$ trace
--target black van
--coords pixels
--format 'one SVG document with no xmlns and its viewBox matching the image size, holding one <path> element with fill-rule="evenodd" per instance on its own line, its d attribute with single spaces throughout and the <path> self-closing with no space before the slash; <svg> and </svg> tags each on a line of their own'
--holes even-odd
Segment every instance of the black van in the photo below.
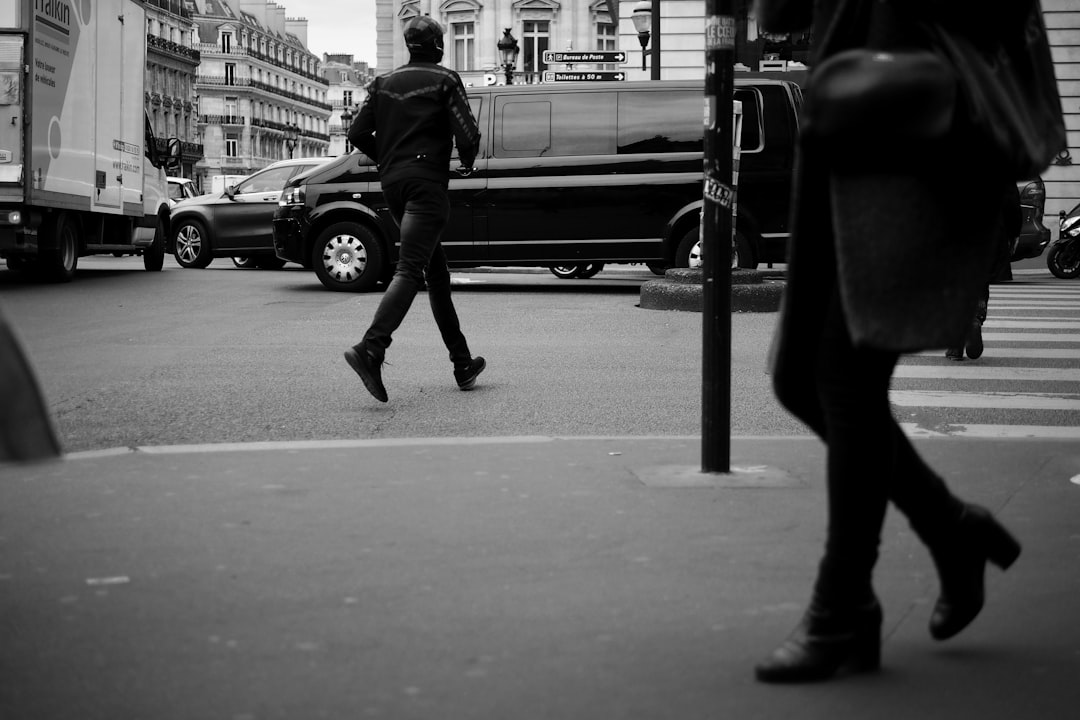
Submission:
<svg viewBox="0 0 1080 720">
<path fill-rule="evenodd" d="M 703 170 L 704 98 L 701 81 L 647 81 L 628 83 L 552 84 L 469 88 L 469 99 L 482 131 L 482 149 L 469 176 L 453 174 L 449 184 L 451 218 L 441 241 L 452 267 L 499 266 L 561 266 L 594 263 L 644 263 L 661 272 L 663 267 L 692 265 L 698 257 Z M 377 171 L 366 156 L 354 151 L 286 185 L 274 218 L 274 246 L 279 258 L 313 267 L 322 283 L 331 290 L 364 291 L 389 278 L 396 262 L 398 233 L 382 196 Z M 738 77 L 734 97 L 742 102 L 743 118 L 733 262 L 743 267 L 784 260 L 788 229 L 788 212 L 801 92 L 796 82 L 760 77 Z"/>
</svg>

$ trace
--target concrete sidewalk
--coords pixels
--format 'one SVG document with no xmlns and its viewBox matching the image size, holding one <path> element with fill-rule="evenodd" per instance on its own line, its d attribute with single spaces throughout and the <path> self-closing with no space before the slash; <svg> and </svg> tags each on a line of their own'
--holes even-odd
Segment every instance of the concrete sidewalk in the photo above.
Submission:
<svg viewBox="0 0 1080 720">
<path fill-rule="evenodd" d="M 178 448 L 79 454 L 59 463 L 0 467 L 0 718 L 12 720 L 151 718 L 157 720 L 361 718 L 606 719 L 1072 718 L 1080 701 L 1080 484 L 1080 449 L 1072 442 L 937 439 L 918 441 L 919 449 L 960 494 L 995 510 L 1024 543 L 1024 554 L 1010 572 L 988 571 L 988 607 L 969 629 L 949 643 L 932 642 L 925 628 L 938 587 L 930 559 L 900 518 L 890 513 L 876 583 L 887 616 L 883 672 L 814 686 L 770 687 L 753 682 L 752 664 L 784 638 L 801 618 L 825 532 L 824 450 L 816 440 L 796 438 L 734 439 L 732 476 L 702 476 L 697 438 L 511 438 L 369 441 Z"/>
</svg>

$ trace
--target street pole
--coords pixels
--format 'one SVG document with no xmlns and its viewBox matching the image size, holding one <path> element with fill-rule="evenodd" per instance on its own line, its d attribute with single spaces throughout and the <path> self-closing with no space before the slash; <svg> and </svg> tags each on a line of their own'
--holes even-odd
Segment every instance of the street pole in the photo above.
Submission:
<svg viewBox="0 0 1080 720">
<path fill-rule="evenodd" d="M 702 215 L 703 301 L 702 473 L 730 473 L 731 377 L 731 279 L 730 260 L 734 190 L 732 183 L 734 53 L 735 43 L 734 0 L 706 0 L 705 55 L 705 103 L 707 110 L 704 145 L 704 198 Z"/>
<path fill-rule="evenodd" d="M 651 57 L 651 80 L 661 80 L 661 31 L 660 8 L 660 0 L 651 0 L 652 30 L 652 47 L 650 51 Z"/>
</svg>

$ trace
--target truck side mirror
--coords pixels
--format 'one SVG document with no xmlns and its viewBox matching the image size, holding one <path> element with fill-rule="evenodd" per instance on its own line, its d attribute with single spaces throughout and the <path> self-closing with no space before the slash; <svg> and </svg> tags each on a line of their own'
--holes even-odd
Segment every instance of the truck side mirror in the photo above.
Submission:
<svg viewBox="0 0 1080 720">
<path fill-rule="evenodd" d="M 170 169 L 180 168 L 182 153 L 182 145 L 180 140 L 174 137 L 168 140 L 167 147 L 167 151 L 165 161 L 166 166 Z"/>
</svg>

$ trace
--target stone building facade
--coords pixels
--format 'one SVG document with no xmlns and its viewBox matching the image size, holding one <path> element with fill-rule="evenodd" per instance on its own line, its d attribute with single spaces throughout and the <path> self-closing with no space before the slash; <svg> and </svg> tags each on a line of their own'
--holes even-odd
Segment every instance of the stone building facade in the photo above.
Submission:
<svg viewBox="0 0 1080 720">
<path fill-rule="evenodd" d="M 286 7 L 264 0 L 183 0 L 193 8 L 194 46 L 201 58 L 195 84 L 198 125 L 204 147 L 204 159 L 195 166 L 202 189 L 211 187 L 207 178 L 214 175 L 246 175 L 284 158 L 326 156 L 330 147 L 328 81 L 322 76 L 322 60 L 307 49 L 307 19 L 286 17 Z"/>
<path fill-rule="evenodd" d="M 195 165 L 204 157 L 194 100 L 195 79 L 201 56 L 194 46 L 194 26 L 189 3 L 179 0 L 145 0 L 147 27 L 145 106 L 155 134 L 163 146 L 166 138 L 177 137 L 181 142 L 182 151 L 181 166 L 175 174 L 189 178 L 195 177 Z"/>
</svg>

